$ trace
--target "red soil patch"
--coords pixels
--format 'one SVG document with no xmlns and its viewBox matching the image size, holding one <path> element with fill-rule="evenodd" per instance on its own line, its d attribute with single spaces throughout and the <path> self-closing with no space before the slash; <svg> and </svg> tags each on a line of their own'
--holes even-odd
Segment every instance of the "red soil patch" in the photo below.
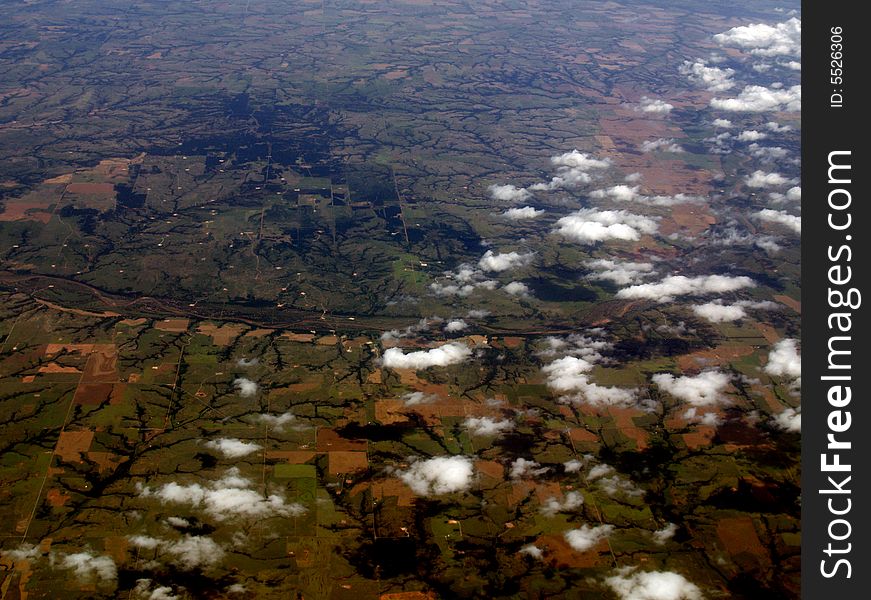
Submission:
<svg viewBox="0 0 871 600">
<path fill-rule="evenodd" d="M 66 192 L 69 194 L 108 196 L 114 198 L 115 194 L 114 184 L 108 183 L 71 183 L 66 186 Z"/>
<path fill-rule="evenodd" d="M 733 361 L 749 355 L 753 353 L 754 349 L 748 345 L 731 344 L 727 345 L 721 345 L 711 349 L 703 350 L 680 356 L 677 361 L 679 368 L 686 373 L 690 373 L 697 372 L 705 368 L 712 366 L 726 365 Z"/>
<path fill-rule="evenodd" d="M 210 323 L 204 323 L 199 326 L 197 331 L 202 334 L 211 337 L 214 345 L 219 346 L 229 346 L 245 329 L 245 325 L 233 324 L 227 324 L 220 326 Z"/>
<path fill-rule="evenodd" d="M 753 324 L 761 334 L 770 344 L 774 344 L 781 339 L 779 334 L 775 328 L 770 325 L 763 323 L 757 323 L 759 322 Z"/>
<path fill-rule="evenodd" d="M 313 341 L 315 337 L 314 334 L 306 333 L 294 333 L 289 332 L 281 334 L 281 337 L 288 339 L 291 341 L 308 343 Z"/>
<path fill-rule="evenodd" d="M 751 555 L 759 562 L 767 565 L 769 561 L 768 553 L 759 539 L 751 517 L 742 516 L 723 519 L 717 525 L 717 534 L 726 550 L 734 558 L 746 553 Z"/>
<path fill-rule="evenodd" d="M 368 469 L 369 464 L 366 452 L 352 451 L 330 451 L 328 454 L 328 467 L 330 474 L 334 474 L 350 473 Z"/>
<path fill-rule="evenodd" d="M 569 437 L 574 442 L 585 442 L 598 443 L 599 439 L 598 435 L 582 428 L 571 428 L 569 431 Z"/>
<path fill-rule="evenodd" d="M 547 547 L 550 556 L 556 563 L 557 567 L 584 568 L 606 565 L 612 561 L 607 540 L 601 540 L 595 547 L 583 552 L 579 552 L 571 547 L 562 535 L 543 535 L 536 540 L 535 545 L 539 547 Z"/>
<path fill-rule="evenodd" d="M 501 481 L 504 477 L 504 468 L 502 464 L 496 461 L 484 460 L 478 460 L 474 462 L 475 471 L 493 479 Z"/>
<path fill-rule="evenodd" d="M 62 431 L 53 453 L 58 456 L 65 462 L 74 462 L 78 463 L 82 462 L 82 454 L 88 451 L 93 440 L 94 432 L 87 430 L 79 431 Z"/>
<path fill-rule="evenodd" d="M 81 370 L 76 367 L 72 366 L 63 366 L 56 363 L 49 363 L 49 364 L 40 366 L 38 370 L 39 373 L 56 373 L 79 374 L 81 373 Z"/>
<path fill-rule="evenodd" d="M 304 450 L 298 450 L 296 451 L 265 451 L 265 458 L 268 460 L 283 460 L 290 464 L 305 464 L 314 458 L 318 454 L 314 451 Z"/>
<path fill-rule="evenodd" d="M 99 473 L 113 472 L 121 463 L 125 462 L 129 459 L 109 452 L 97 451 L 87 452 L 87 458 L 97 464 Z"/>
<path fill-rule="evenodd" d="M 634 423 L 632 419 L 635 417 L 641 416 L 645 413 L 636 409 L 610 407 L 607 412 L 614 418 L 615 424 L 622 434 L 636 442 L 636 450 L 642 450 L 648 447 L 648 434 Z"/>
<path fill-rule="evenodd" d="M 78 405 L 88 405 L 95 406 L 107 402 L 112 403 L 114 388 L 114 383 L 103 382 L 105 383 L 80 383 L 76 390 L 74 397 L 74 403 Z"/>
<path fill-rule="evenodd" d="M 317 448 L 318 452 L 348 451 L 355 452 L 366 452 L 368 443 L 367 440 L 354 440 L 341 437 L 338 433 L 330 429 L 323 428 L 317 430 Z"/>
<path fill-rule="evenodd" d="M 777 301 L 787 306 L 799 314 L 801 314 L 801 302 L 794 299 L 788 296 L 784 295 L 774 295 L 773 298 Z"/>
<path fill-rule="evenodd" d="M 693 450 L 709 446 L 716 433 L 716 427 L 705 425 L 698 425 L 695 431 L 683 435 L 683 439 L 688 449 Z"/>
<path fill-rule="evenodd" d="M 187 331 L 189 324 L 189 319 L 165 319 L 165 320 L 156 322 L 154 325 L 155 329 L 162 331 L 178 333 Z"/>
<path fill-rule="evenodd" d="M 405 413 L 406 409 L 404 401 L 396 399 L 390 399 L 388 400 L 380 400 L 375 402 L 375 420 L 384 425 L 408 421 L 409 419 Z"/>
<path fill-rule="evenodd" d="M 111 382 L 116 381 L 118 377 L 116 368 L 117 362 L 117 350 L 114 344 L 95 344 L 86 364 L 82 380 L 87 383 L 106 382 Z"/>
<path fill-rule="evenodd" d="M 65 494 L 60 490 L 55 488 L 51 488 L 46 495 L 46 500 L 51 506 L 55 507 L 59 507 L 64 505 L 72 496 Z"/>
</svg>

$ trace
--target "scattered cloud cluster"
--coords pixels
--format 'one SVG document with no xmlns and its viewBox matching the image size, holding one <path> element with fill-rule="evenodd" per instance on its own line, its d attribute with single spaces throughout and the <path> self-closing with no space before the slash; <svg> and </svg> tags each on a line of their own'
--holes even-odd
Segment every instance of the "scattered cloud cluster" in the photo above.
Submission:
<svg viewBox="0 0 871 600">
<path fill-rule="evenodd" d="M 296 417 L 290 412 L 286 412 L 278 415 L 266 413 L 254 415 L 245 420 L 247 420 L 256 424 L 264 424 L 275 432 L 280 432 L 284 430 L 285 426 L 295 421 Z"/>
<path fill-rule="evenodd" d="M 594 209 L 582 209 L 558 220 L 554 232 L 568 239 L 586 244 L 592 244 L 609 240 L 636 241 L 644 234 L 654 234 L 658 228 L 657 221 L 653 218 L 637 215 L 624 210 L 611 210 L 601 211 Z"/>
<path fill-rule="evenodd" d="M 661 151 L 673 153 L 682 153 L 686 151 L 672 138 L 659 138 L 655 140 L 649 140 L 642 143 L 639 148 L 642 152 L 647 153 L 655 151 Z"/>
<path fill-rule="evenodd" d="M 597 259 L 585 263 L 586 266 L 595 271 L 587 276 L 591 279 L 610 281 L 619 285 L 626 285 L 638 283 L 654 272 L 654 264 L 645 262 L 623 262 L 607 259 Z"/>
<path fill-rule="evenodd" d="M 543 467 L 536 461 L 519 457 L 512 462 L 509 468 L 509 476 L 513 479 L 533 478 L 543 474 L 549 471 L 549 467 Z"/>
<path fill-rule="evenodd" d="M 468 417 L 463 421 L 463 425 L 472 435 L 479 436 L 497 436 L 514 429 L 514 423 L 506 419 L 497 420 L 490 417 Z"/>
<path fill-rule="evenodd" d="M 497 253 L 488 249 L 475 266 L 467 263 L 460 264 L 454 271 L 448 271 L 443 274 L 449 282 L 436 281 L 430 284 L 430 290 L 438 296 L 457 296 L 466 297 L 478 289 L 494 290 L 499 286 L 498 282 L 487 278 L 486 272 L 503 272 L 528 265 L 534 257 L 534 253 L 519 253 L 515 251 L 504 253 Z M 515 287 L 504 290 L 510 294 L 518 294 L 519 290 Z"/>
<path fill-rule="evenodd" d="M 144 535 L 127 536 L 131 546 L 146 550 L 154 550 L 161 554 L 169 555 L 175 559 L 175 564 L 185 570 L 190 570 L 214 566 L 223 560 L 226 553 L 223 547 L 208 536 L 195 536 L 186 534 L 179 539 L 173 540 L 167 540 Z"/>
<path fill-rule="evenodd" d="M 783 225 L 799 235 L 801 232 L 801 217 L 789 214 L 786 211 L 770 209 L 763 209 L 753 214 L 753 217 L 761 221 Z"/>
<path fill-rule="evenodd" d="M 173 482 L 152 489 L 138 484 L 140 497 L 157 499 L 163 503 L 186 504 L 202 510 L 217 521 L 231 520 L 236 518 L 255 519 L 298 516 L 306 512 L 306 508 L 299 503 L 287 503 L 284 498 L 277 494 L 265 495 L 255 489 L 252 481 L 241 476 L 238 468 L 234 467 L 227 470 L 222 478 L 205 483 L 181 484 Z"/>
<path fill-rule="evenodd" d="M 204 446 L 221 454 L 226 458 L 240 458 L 262 449 L 259 444 L 249 442 L 245 442 L 236 438 L 222 438 L 215 440 L 207 441 Z"/>
<path fill-rule="evenodd" d="M 652 380 L 659 388 L 675 397 L 688 403 L 694 407 L 709 406 L 719 404 L 725 400 L 723 393 L 730 383 L 730 375 L 716 370 L 708 370 L 694 376 L 683 376 L 677 377 L 667 373 L 660 373 L 653 376 Z"/>
<path fill-rule="evenodd" d="M 621 289 L 617 294 L 617 298 L 628 299 L 648 299 L 669 302 L 680 296 L 698 296 L 717 293 L 727 293 L 754 286 L 753 280 L 745 276 L 710 275 L 690 277 L 677 275 L 667 277 L 656 283 L 640 284 Z"/>
<path fill-rule="evenodd" d="M 774 202 L 779 203 L 790 201 L 801 201 L 801 186 L 794 186 L 790 188 L 783 194 L 776 192 L 769 193 L 769 196 Z"/>
<path fill-rule="evenodd" d="M 137 580 L 133 593 L 139 598 L 143 600 L 175 600 L 179 598 L 174 592 L 172 588 L 168 586 L 157 585 L 153 584 L 152 580 L 147 578 L 141 578 Z"/>
<path fill-rule="evenodd" d="M 437 366 L 442 367 L 465 362 L 472 354 L 471 349 L 463 343 L 453 342 L 427 350 L 414 351 L 406 354 L 399 348 L 390 348 L 384 351 L 381 361 L 383 366 L 387 368 L 421 370 Z"/>
<path fill-rule="evenodd" d="M 81 583 L 97 583 L 114 582 L 117 578 L 117 566 L 111 557 L 94 553 L 89 550 L 83 550 L 70 554 L 52 551 L 48 553 L 48 558 L 51 565 L 56 565 L 63 569 L 71 570 Z M 31 561 L 40 559 L 44 553 L 39 546 L 23 542 L 15 548 L 0 550 L 0 555 L 5 559 L 10 559 L 15 562 L 26 560 Z"/>
<path fill-rule="evenodd" d="M 657 206 L 672 206 L 676 204 L 695 203 L 704 201 L 703 197 L 679 193 L 671 196 L 667 195 L 659 195 L 649 196 L 640 193 L 640 186 L 630 186 L 623 184 L 619 184 L 608 188 L 595 190 L 590 193 L 590 197 L 597 199 L 608 199 L 618 201 L 630 201 Z"/>
<path fill-rule="evenodd" d="M 575 149 L 570 152 L 551 157 L 551 162 L 556 168 L 557 173 L 550 182 L 534 184 L 528 188 L 535 191 L 545 191 L 576 187 L 592 182 L 592 177 L 589 172 L 610 167 L 610 159 L 597 159 L 585 153 L 582 153 Z"/>
<path fill-rule="evenodd" d="M 117 579 L 117 568 L 115 563 L 109 556 L 101 555 L 96 555 L 88 551 L 84 551 L 71 554 L 65 554 L 60 556 L 60 567 L 71 570 L 81 582 L 114 581 Z"/>
<path fill-rule="evenodd" d="M 765 57 L 785 56 L 800 57 L 801 53 L 801 20 L 797 18 L 792 18 L 787 21 L 773 26 L 763 23 L 759 23 L 736 27 L 714 36 L 714 40 L 721 45 L 747 50 L 754 55 Z"/>
<path fill-rule="evenodd" d="M 594 547 L 602 540 L 607 538 L 614 531 L 614 526 L 606 524 L 592 527 L 585 523 L 581 528 L 565 531 L 564 538 L 573 549 L 579 552 L 584 552 Z"/>
<path fill-rule="evenodd" d="M 553 516 L 560 512 L 569 512 L 575 510 L 583 505 L 584 499 L 581 493 L 576 491 L 570 491 L 565 494 L 563 501 L 561 501 L 554 497 L 547 498 L 540 508 L 541 513 L 547 516 Z"/>
<path fill-rule="evenodd" d="M 400 479 L 410 487 L 416 494 L 424 496 L 449 494 L 467 490 L 472 486 L 474 475 L 473 463 L 470 458 L 462 456 L 442 456 L 413 462 L 408 469 L 399 473 Z"/>
<path fill-rule="evenodd" d="M 445 320 L 440 317 L 436 316 L 422 318 L 416 323 L 409 326 L 403 329 L 395 329 L 389 330 L 381 334 L 380 338 L 382 342 L 390 342 L 401 339 L 418 336 L 417 334 L 427 331 L 433 326 L 442 324 Z"/>
<path fill-rule="evenodd" d="M 635 390 L 601 386 L 591 381 L 588 374 L 594 365 L 587 360 L 573 356 L 567 356 L 556 360 L 542 367 L 542 372 L 546 375 L 547 386 L 559 392 L 573 395 L 562 396 L 561 400 L 577 403 L 585 403 L 595 406 L 626 406 L 634 403 L 635 395 Z"/>
<path fill-rule="evenodd" d="M 633 567 L 625 567 L 617 570 L 616 574 L 605 579 L 605 583 L 613 590 L 620 600 L 703 600 L 703 594 L 697 586 L 678 573 L 666 571 L 638 571 Z"/>
</svg>

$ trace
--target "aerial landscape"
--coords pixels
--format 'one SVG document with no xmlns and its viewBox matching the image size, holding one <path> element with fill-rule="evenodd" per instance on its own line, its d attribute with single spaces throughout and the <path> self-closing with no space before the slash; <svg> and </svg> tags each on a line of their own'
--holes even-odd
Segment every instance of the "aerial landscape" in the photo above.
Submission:
<svg viewBox="0 0 871 600">
<path fill-rule="evenodd" d="M 476 0 L 140 0 L 31 0 L 4 4 L 0 42 L 0 600 L 49 598 L 390 600 L 587 598 L 597 600 L 789 599 L 800 596 L 801 518 L 801 16 L 798 2 L 666 0 Z"/>
</svg>

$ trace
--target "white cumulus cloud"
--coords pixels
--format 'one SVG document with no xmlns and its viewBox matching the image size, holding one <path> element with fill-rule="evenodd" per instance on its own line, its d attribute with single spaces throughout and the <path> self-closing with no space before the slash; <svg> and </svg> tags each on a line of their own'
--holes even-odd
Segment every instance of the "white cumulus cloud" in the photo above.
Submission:
<svg viewBox="0 0 871 600">
<path fill-rule="evenodd" d="M 774 111 L 801 112 L 801 85 L 795 85 L 788 88 L 768 87 L 756 85 L 745 86 L 736 98 L 712 98 L 710 102 L 711 107 L 720 110 L 735 112 L 767 112 Z"/>
<path fill-rule="evenodd" d="M 175 559 L 174 564 L 185 570 L 191 570 L 215 565 L 222 561 L 226 553 L 223 547 L 208 536 L 199 536 L 185 535 L 181 538 L 176 540 L 166 540 L 143 535 L 137 535 L 127 537 L 132 546 L 147 550 L 155 550 L 162 554 L 167 554 Z"/>
<path fill-rule="evenodd" d="M 522 282 L 516 281 L 512 281 L 504 286 L 502 289 L 507 293 L 514 296 L 519 296 L 526 297 L 530 296 L 531 292 L 528 286 Z"/>
<path fill-rule="evenodd" d="M 571 240 L 586 244 L 612 240 L 636 241 L 644 234 L 652 234 L 657 231 L 658 225 L 655 219 L 635 214 L 622 210 L 611 210 L 601 211 L 594 209 L 582 209 L 558 220 L 554 232 Z"/>
<path fill-rule="evenodd" d="M 725 400 L 723 392 L 730 382 L 730 375 L 716 370 L 709 370 L 694 376 L 683 376 L 677 377 L 667 373 L 660 373 L 653 376 L 652 380 L 659 388 L 677 398 L 697 407 L 715 405 Z"/>
<path fill-rule="evenodd" d="M 617 570 L 617 574 L 606 578 L 605 583 L 616 593 L 620 600 L 703 600 L 703 594 L 697 586 L 678 573 L 666 571 L 636 571 L 634 567 L 625 567 Z"/>
<path fill-rule="evenodd" d="M 797 18 L 792 18 L 787 21 L 773 26 L 763 23 L 759 23 L 736 27 L 714 36 L 714 40 L 721 45 L 739 48 L 750 51 L 751 54 L 768 57 L 779 56 L 786 56 L 799 57 L 801 53 L 801 20 Z"/>
<path fill-rule="evenodd" d="M 678 275 L 667 277 L 656 283 L 640 284 L 621 289 L 617 292 L 617 297 L 625 299 L 650 299 L 662 302 L 668 302 L 679 296 L 697 296 L 715 293 L 725 293 L 756 285 L 751 278 L 744 276 L 737 276 L 711 275 L 691 277 Z"/>
<path fill-rule="evenodd" d="M 641 112 L 655 114 L 668 114 L 674 107 L 674 106 L 659 99 L 654 99 L 644 96 L 635 110 Z"/>
<path fill-rule="evenodd" d="M 767 172 L 760 170 L 755 170 L 750 176 L 745 179 L 747 186 L 755 188 L 773 187 L 788 184 L 796 183 L 795 179 L 790 179 L 776 172 Z"/>
<path fill-rule="evenodd" d="M 405 354 L 400 348 L 392 348 L 385 350 L 381 360 L 383 366 L 389 368 L 401 368 L 421 370 L 436 366 L 442 367 L 464 362 L 471 356 L 472 352 L 470 348 L 461 342 L 453 342 L 432 349 L 416 351 Z"/>
<path fill-rule="evenodd" d="M 416 494 L 425 496 L 432 495 L 441 495 L 465 491 L 471 487 L 474 475 L 473 463 L 470 458 L 462 456 L 455 456 L 447 457 L 443 456 L 422 460 L 418 460 L 411 464 L 409 468 L 399 474 L 400 479 L 408 485 Z"/>
<path fill-rule="evenodd" d="M 531 195 L 530 191 L 508 184 L 504 185 L 492 185 L 488 187 L 488 191 L 491 197 L 496 200 L 511 202 L 516 201 L 522 201 L 528 199 Z"/>
<path fill-rule="evenodd" d="M 495 253 L 491 250 L 488 250 L 479 261 L 478 265 L 483 271 L 500 272 L 528 265 L 534 255 L 533 253 L 519 253 L 514 251 L 506 253 Z"/>
<path fill-rule="evenodd" d="M 257 383 L 247 378 L 240 377 L 235 379 L 233 383 L 241 397 L 252 397 L 257 394 L 258 387 Z"/>
<path fill-rule="evenodd" d="M 601 525 L 592 527 L 585 523 L 581 528 L 565 531 L 564 537 L 571 547 L 576 551 L 583 552 L 596 546 L 602 539 L 606 539 L 614 530 L 614 526 L 610 525 Z"/>
<path fill-rule="evenodd" d="M 576 491 L 570 491 L 565 494 L 563 501 L 561 501 L 554 497 L 549 498 L 541 505 L 540 512 L 548 516 L 552 516 L 560 512 L 569 512 L 574 510 L 583 505 L 584 499 L 581 493 Z"/>
<path fill-rule="evenodd" d="M 653 273 L 654 267 L 653 263 L 639 262 L 623 262 L 607 259 L 598 259 L 586 262 L 586 266 L 594 270 L 588 277 L 593 279 L 610 281 L 619 285 L 625 285 L 637 283 Z"/>
<path fill-rule="evenodd" d="M 205 443 L 205 447 L 216 451 L 220 453 L 226 458 L 240 458 L 247 455 L 262 449 L 262 446 L 255 443 L 245 442 L 236 438 L 220 438 L 222 439 L 212 440 Z"/>
<path fill-rule="evenodd" d="M 796 233 L 801 233 L 801 217 L 789 214 L 785 211 L 770 209 L 763 209 L 753 214 L 753 217 L 762 221 L 783 225 L 790 229 Z"/>
<path fill-rule="evenodd" d="M 725 91 L 733 87 L 734 83 L 731 79 L 735 72 L 733 69 L 708 66 L 705 61 L 685 61 L 679 69 L 680 73 L 688 78 L 693 83 L 710 91 L 717 92 Z"/>
<path fill-rule="evenodd" d="M 801 376 L 801 357 L 798 348 L 798 340 L 787 338 L 777 342 L 770 351 L 768 357 L 768 361 L 764 369 L 769 375 L 779 376 L 799 380 Z"/>
<path fill-rule="evenodd" d="M 773 424 L 780 429 L 792 432 L 801 432 L 801 408 L 787 408 L 773 417 Z"/>
<path fill-rule="evenodd" d="M 283 517 L 297 516 L 306 512 L 305 507 L 297 503 L 287 503 L 283 497 L 277 494 L 266 495 L 255 489 L 252 481 L 241 476 L 238 468 L 233 467 L 227 470 L 222 478 L 205 483 L 180 484 L 173 482 L 162 485 L 154 489 L 140 486 L 140 496 L 146 498 L 155 498 L 165 503 L 187 504 L 202 510 L 216 520 L 220 521 L 238 518 L 259 519 L 278 516 Z"/>
<path fill-rule="evenodd" d="M 642 143 L 639 148 L 642 152 L 647 153 L 659 150 L 661 151 L 673 153 L 682 153 L 686 151 L 672 138 L 659 138 L 655 140 L 649 140 Z"/>
<path fill-rule="evenodd" d="M 467 417 L 463 422 L 463 427 L 467 428 L 472 435 L 483 436 L 496 436 L 514 429 L 514 423 L 506 419 L 497 420 L 490 417 Z"/>
<path fill-rule="evenodd" d="M 60 561 L 61 568 L 72 570 L 78 579 L 83 582 L 92 582 L 97 580 L 104 581 L 115 581 L 117 578 L 117 568 L 115 563 L 110 557 L 103 555 L 96 555 L 86 551 L 63 555 Z"/>
</svg>

